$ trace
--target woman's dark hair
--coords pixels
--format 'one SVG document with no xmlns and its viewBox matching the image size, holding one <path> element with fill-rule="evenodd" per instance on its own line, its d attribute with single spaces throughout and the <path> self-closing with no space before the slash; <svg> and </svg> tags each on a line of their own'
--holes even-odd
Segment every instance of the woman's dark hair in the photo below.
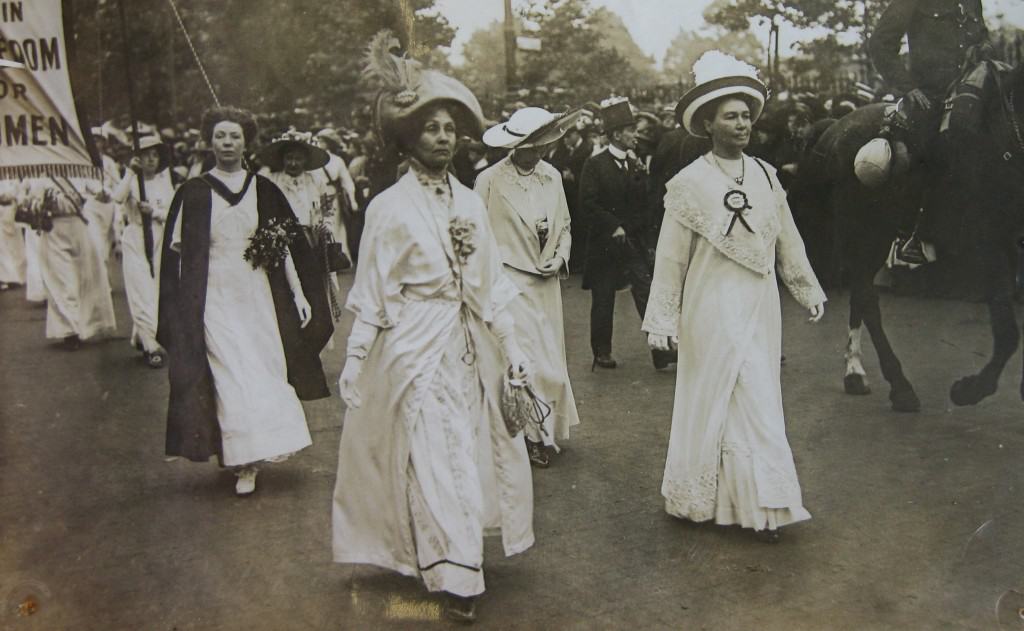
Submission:
<svg viewBox="0 0 1024 631">
<path fill-rule="evenodd" d="M 704 133 L 705 129 L 705 122 L 709 122 L 714 119 L 720 106 L 726 101 L 736 99 L 741 100 L 747 104 L 752 115 L 757 106 L 756 100 L 752 97 L 746 94 L 738 93 L 732 93 L 721 96 L 705 104 L 698 108 L 693 117 L 694 122 L 691 125 L 691 127 Z"/>
<path fill-rule="evenodd" d="M 452 117 L 456 126 L 456 134 L 462 129 L 466 129 L 464 108 L 455 101 L 439 100 L 420 109 L 406 118 L 396 122 L 393 136 L 398 149 L 402 153 L 409 154 L 422 133 L 427 119 L 440 109 L 445 109 Z"/>
<path fill-rule="evenodd" d="M 342 155 L 344 147 L 337 142 L 333 139 L 325 136 L 318 136 L 316 137 L 327 145 L 327 150 L 331 153 L 335 155 Z"/>
<path fill-rule="evenodd" d="M 258 131 L 258 126 L 252 112 L 231 106 L 220 106 L 206 110 L 203 115 L 201 123 L 201 137 L 208 144 L 212 143 L 213 128 L 219 123 L 226 121 L 237 123 L 241 126 L 247 151 L 257 139 Z"/>
</svg>

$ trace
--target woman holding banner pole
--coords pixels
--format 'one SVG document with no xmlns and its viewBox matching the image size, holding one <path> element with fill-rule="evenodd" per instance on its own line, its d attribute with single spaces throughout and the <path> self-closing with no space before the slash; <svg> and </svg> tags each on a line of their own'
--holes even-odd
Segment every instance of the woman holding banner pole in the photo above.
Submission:
<svg viewBox="0 0 1024 631">
<path fill-rule="evenodd" d="M 165 351 L 156 340 L 158 284 L 160 261 L 159 248 L 155 247 L 147 254 L 145 245 L 143 216 L 148 216 L 153 243 L 161 243 L 164 225 L 175 189 L 170 170 L 170 148 L 153 135 L 139 140 L 139 149 L 131 161 L 125 176 L 113 193 L 113 201 L 123 205 L 125 224 L 121 236 L 124 283 L 133 325 L 131 340 L 133 345 L 141 350 L 148 365 L 153 368 L 164 367 L 166 356 Z M 140 195 L 139 174 L 144 179 L 145 199 Z"/>
</svg>

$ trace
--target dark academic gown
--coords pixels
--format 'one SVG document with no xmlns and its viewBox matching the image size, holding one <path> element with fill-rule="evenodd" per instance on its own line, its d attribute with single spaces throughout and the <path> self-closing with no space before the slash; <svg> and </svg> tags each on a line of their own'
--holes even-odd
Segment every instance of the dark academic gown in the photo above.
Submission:
<svg viewBox="0 0 1024 631">
<path fill-rule="evenodd" d="M 167 352 L 170 389 L 166 436 L 166 454 L 206 462 L 212 456 L 223 457 L 214 392 L 214 385 L 208 361 L 204 329 L 204 315 L 209 259 L 212 189 L 204 178 L 192 178 L 179 188 L 170 206 L 162 247 L 157 339 Z M 312 310 L 312 321 L 302 329 L 283 266 L 268 273 L 269 281 L 287 365 L 288 380 L 301 400 L 325 399 L 329 394 L 319 354 L 333 333 L 333 323 L 323 290 L 323 268 L 305 239 L 296 239 L 291 246 L 291 254 L 301 283 Z M 256 175 L 251 185 L 256 186 L 259 226 L 266 226 L 271 219 L 296 219 L 283 193 L 269 179 Z M 170 229 L 181 214 L 181 254 L 170 248 L 174 230 Z"/>
</svg>

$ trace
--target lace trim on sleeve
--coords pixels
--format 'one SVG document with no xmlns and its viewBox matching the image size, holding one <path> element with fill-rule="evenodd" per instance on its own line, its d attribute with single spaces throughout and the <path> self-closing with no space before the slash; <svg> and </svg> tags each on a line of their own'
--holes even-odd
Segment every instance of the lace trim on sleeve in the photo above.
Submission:
<svg viewBox="0 0 1024 631">
<path fill-rule="evenodd" d="M 650 334 L 674 336 L 678 334 L 682 294 L 681 287 L 667 287 L 657 283 L 652 283 L 642 330 Z"/>
</svg>

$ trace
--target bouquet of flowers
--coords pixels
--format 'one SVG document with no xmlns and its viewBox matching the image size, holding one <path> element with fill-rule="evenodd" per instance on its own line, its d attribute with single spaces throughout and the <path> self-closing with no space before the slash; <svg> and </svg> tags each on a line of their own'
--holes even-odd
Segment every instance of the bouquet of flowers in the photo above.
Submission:
<svg viewBox="0 0 1024 631">
<path fill-rule="evenodd" d="M 252 265 L 254 269 L 262 268 L 268 271 L 278 268 L 288 254 L 288 249 L 293 240 L 299 233 L 300 228 L 294 219 L 271 219 L 268 224 L 257 229 L 249 240 L 249 244 L 243 254 L 243 258 Z"/>
</svg>

